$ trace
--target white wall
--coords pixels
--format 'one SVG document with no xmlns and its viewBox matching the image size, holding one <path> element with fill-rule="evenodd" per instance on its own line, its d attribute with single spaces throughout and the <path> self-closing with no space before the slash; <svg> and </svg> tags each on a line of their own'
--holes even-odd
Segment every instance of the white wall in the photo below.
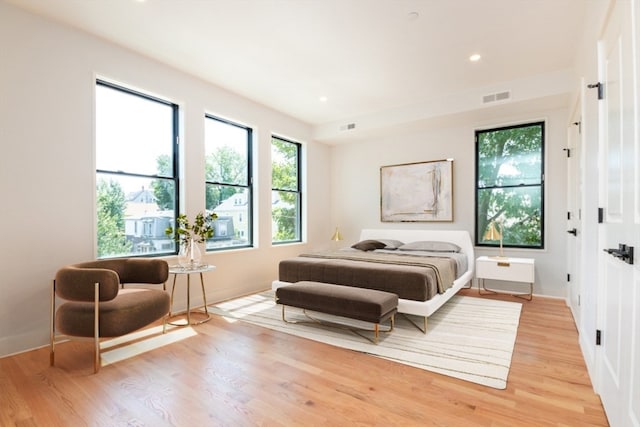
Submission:
<svg viewBox="0 0 640 427">
<path fill-rule="evenodd" d="M 566 146 L 567 109 L 538 110 L 534 109 L 526 113 L 510 114 L 503 108 L 492 109 L 438 119 L 434 126 L 403 133 L 400 128 L 394 136 L 372 137 L 362 142 L 333 146 L 332 204 L 334 221 L 339 224 L 347 243 L 358 240 L 360 228 L 400 228 L 465 229 L 474 234 L 474 194 L 475 154 L 474 131 L 479 128 L 512 124 L 543 119 L 546 123 L 545 250 L 505 249 L 505 255 L 536 258 L 536 281 L 533 293 L 565 297 L 566 291 L 566 153 L 561 150 Z M 454 222 L 392 223 L 381 223 L 380 218 L 380 166 L 414 162 L 447 159 L 454 158 Z M 476 255 L 496 255 L 498 251 L 485 248 L 476 248 Z M 506 288 L 505 283 L 490 283 L 495 288 Z M 523 291 L 528 289 L 521 284 L 514 290 Z"/>
<path fill-rule="evenodd" d="M 268 288 L 277 275 L 277 261 L 311 247 L 325 245 L 334 228 L 324 220 L 330 192 L 326 177 L 330 175 L 330 150 L 327 146 L 311 142 L 311 131 L 308 125 L 102 40 L 27 13 L 0 2 L 0 142 L 2 149 L 0 160 L 0 222 L 2 226 L 0 245 L 0 356 L 46 344 L 48 340 L 50 294 L 51 280 L 59 266 L 95 258 L 95 182 L 93 115 L 95 77 L 99 76 L 170 99 L 180 105 L 183 116 L 182 130 L 186 149 L 185 190 L 186 212 L 191 215 L 204 208 L 204 175 L 202 160 L 205 110 L 253 127 L 257 157 L 255 173 L 257 198 L 255 248 L 207 255 L 206 260 L 218 267 L 205 278 L 209 302 Z M 271 247 L 270 190 L 270 136 L 273 132 L 304 143 L 304 156 L 307 162 L 305 182 L 307 194 L 312 194 L 304 206 L 308 225 L 307 244 Z M 184 284 L 176 292 L 176 307 L 185 308 Z M 201 301 L 199 292 L 193 292 L 192 305 Z"/>
</svg>

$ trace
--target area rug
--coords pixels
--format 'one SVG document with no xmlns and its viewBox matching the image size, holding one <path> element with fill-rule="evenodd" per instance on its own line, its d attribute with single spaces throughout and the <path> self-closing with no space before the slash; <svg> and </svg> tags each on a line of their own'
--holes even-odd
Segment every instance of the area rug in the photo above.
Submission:
<svg viewBox="0 0 640 427">
<path fill-rule="evenodd" d="M 395 329 L 390 333 L 381 333 L 378 345 L 344 328 L 311 323 L 290 324 L 282 321 L 281 305 L 274 304 L 274 291 L 268 291 L 210 306 L 211 312 L 225 317 L 230 321 L 238 320 L 309 339 L 369 354 L 430 371 L 498 389 L 505 389 L 521 311 L 521 304 L 517 303 L 457 295 L 452 298 L 428 319 L 427 333 L 423 334 L 401 314 L 396 316 Z M 313 313 L 313 317 L 338 324 L 371 329 L 373 325 L 334 316 Z M 287 307 L 287 320 L 308 320 L 300 309 Z M 366 332 L 372 337 L 374 332 Z"/>
</svg>

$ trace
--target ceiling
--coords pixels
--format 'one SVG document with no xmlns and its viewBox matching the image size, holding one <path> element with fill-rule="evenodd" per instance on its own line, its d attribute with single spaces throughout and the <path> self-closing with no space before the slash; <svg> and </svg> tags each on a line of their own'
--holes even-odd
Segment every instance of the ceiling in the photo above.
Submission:
<svg viewBox="0 0 640 427">
<path fill-rule="evenodd" d="M 57 0 L 4 0 L 14 5 L 68 24 L 165 63 L 314 126 L 432 103 L 439 98 L 497 84 L 571 68 L 574 62 L 575 46 L 579 45 L 587 0 Z M 483 56 L 479 62 L 468 61 L 474 52 Z"/>
</svg>

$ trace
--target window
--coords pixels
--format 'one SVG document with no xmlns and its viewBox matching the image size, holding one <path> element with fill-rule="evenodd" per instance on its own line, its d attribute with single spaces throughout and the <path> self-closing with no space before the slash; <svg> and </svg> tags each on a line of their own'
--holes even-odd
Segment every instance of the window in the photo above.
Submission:
<svg viewBox="0 0 640 427">
<path fill-rule="evenodd" d="M 178 105 L 102 81 L 96 81 L 96 160 L 97 240 L 97 257 L 102 258 L 173 253 L 175 249 L 172 241 L 165 233 L 165 229 L 174 223 L 178 194 L 177 151 L 178 119 Z"/>
<path fill-rule="evenodd" d="M 492 222 L 496 223 L 499 231 L 502 225 L 503 246 L 542 249 L 544 245 L 544 143 L 545 134 L 544 122 L 538 122 L 521 125 L 476 131 L 476 222 L 475 243 L 479 246 L 498 246 L 500 241 L 492 241 L 484 238 L 485 233 Z"/>
<path fill-rule="evenodd" d="M 213 211 L 219 216 L 214 224 L 214 237 L 208 240 L 206 244 L 207 250 L 223 249 L 233 247 L 246 247 L 252 245 L 252 184 L 251 157 L 252 129 L 208 115 L 205 118 L 205 151 L 206 185 L 205 203 L 207 211 Z"/>
<path fill-rule="evenodd" d="M 280 243 L 297 242 L 301 241 L 301 198 L 300 159 L 301 145 L 278 137 L 273 136 L 271 146 L 272 168 L 272 243 Z"/>
</svg>

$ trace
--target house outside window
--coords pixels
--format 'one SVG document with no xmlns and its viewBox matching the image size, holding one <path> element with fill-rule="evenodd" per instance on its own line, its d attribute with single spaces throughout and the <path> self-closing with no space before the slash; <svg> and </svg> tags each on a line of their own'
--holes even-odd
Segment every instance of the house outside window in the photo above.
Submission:
<svg viewBox="0 0 640 427">
<path fill-rule="evenodd" d="M 271 152 L 272 160 L 272 242 L 276 244 L 282 243 L 301 242 L 301 200 L 302 196 L 301 187 L 301 144 L 278 137 L 272 136 Z"/>
<path fill-rule="evenodd" d="M 205 172 L 206 176 L 205 189 L 205 205 L 208 212 L 214 211 L 218 216 L 214 224 L 214 236 L 206 242 L 206 250 L 214 250 L 252 246 L 253 226 L 252 217 L 253 201 L 252 178 L 252 129 L 238 124 L 209 115 L 205 115 Z"/>
<path fill-rule="evenodd" d="M 476 216 L 475 245 L 480 246 L 498 246 L 501 242 L 485 238 L 485 234 L 492 223 L 502 234 L 503 247 L 511 247 L 540 249 L 544 248 L 544 156 L 545 122 L 536 122 L 519 125 L 475 131 L 476 149 Z"/>
<path fill-rule="evenodd" d="M 96 165 L 97 257 L 104 258 L 143 255 L 156 255 L 176 253 L 173 243 L 164 230 L 175 222 L 175 208 L 179 197 L 177 149 L 178 121 L 178 106 L 170 102 L 98 79 L 96 83 Z"/>
</svg>

